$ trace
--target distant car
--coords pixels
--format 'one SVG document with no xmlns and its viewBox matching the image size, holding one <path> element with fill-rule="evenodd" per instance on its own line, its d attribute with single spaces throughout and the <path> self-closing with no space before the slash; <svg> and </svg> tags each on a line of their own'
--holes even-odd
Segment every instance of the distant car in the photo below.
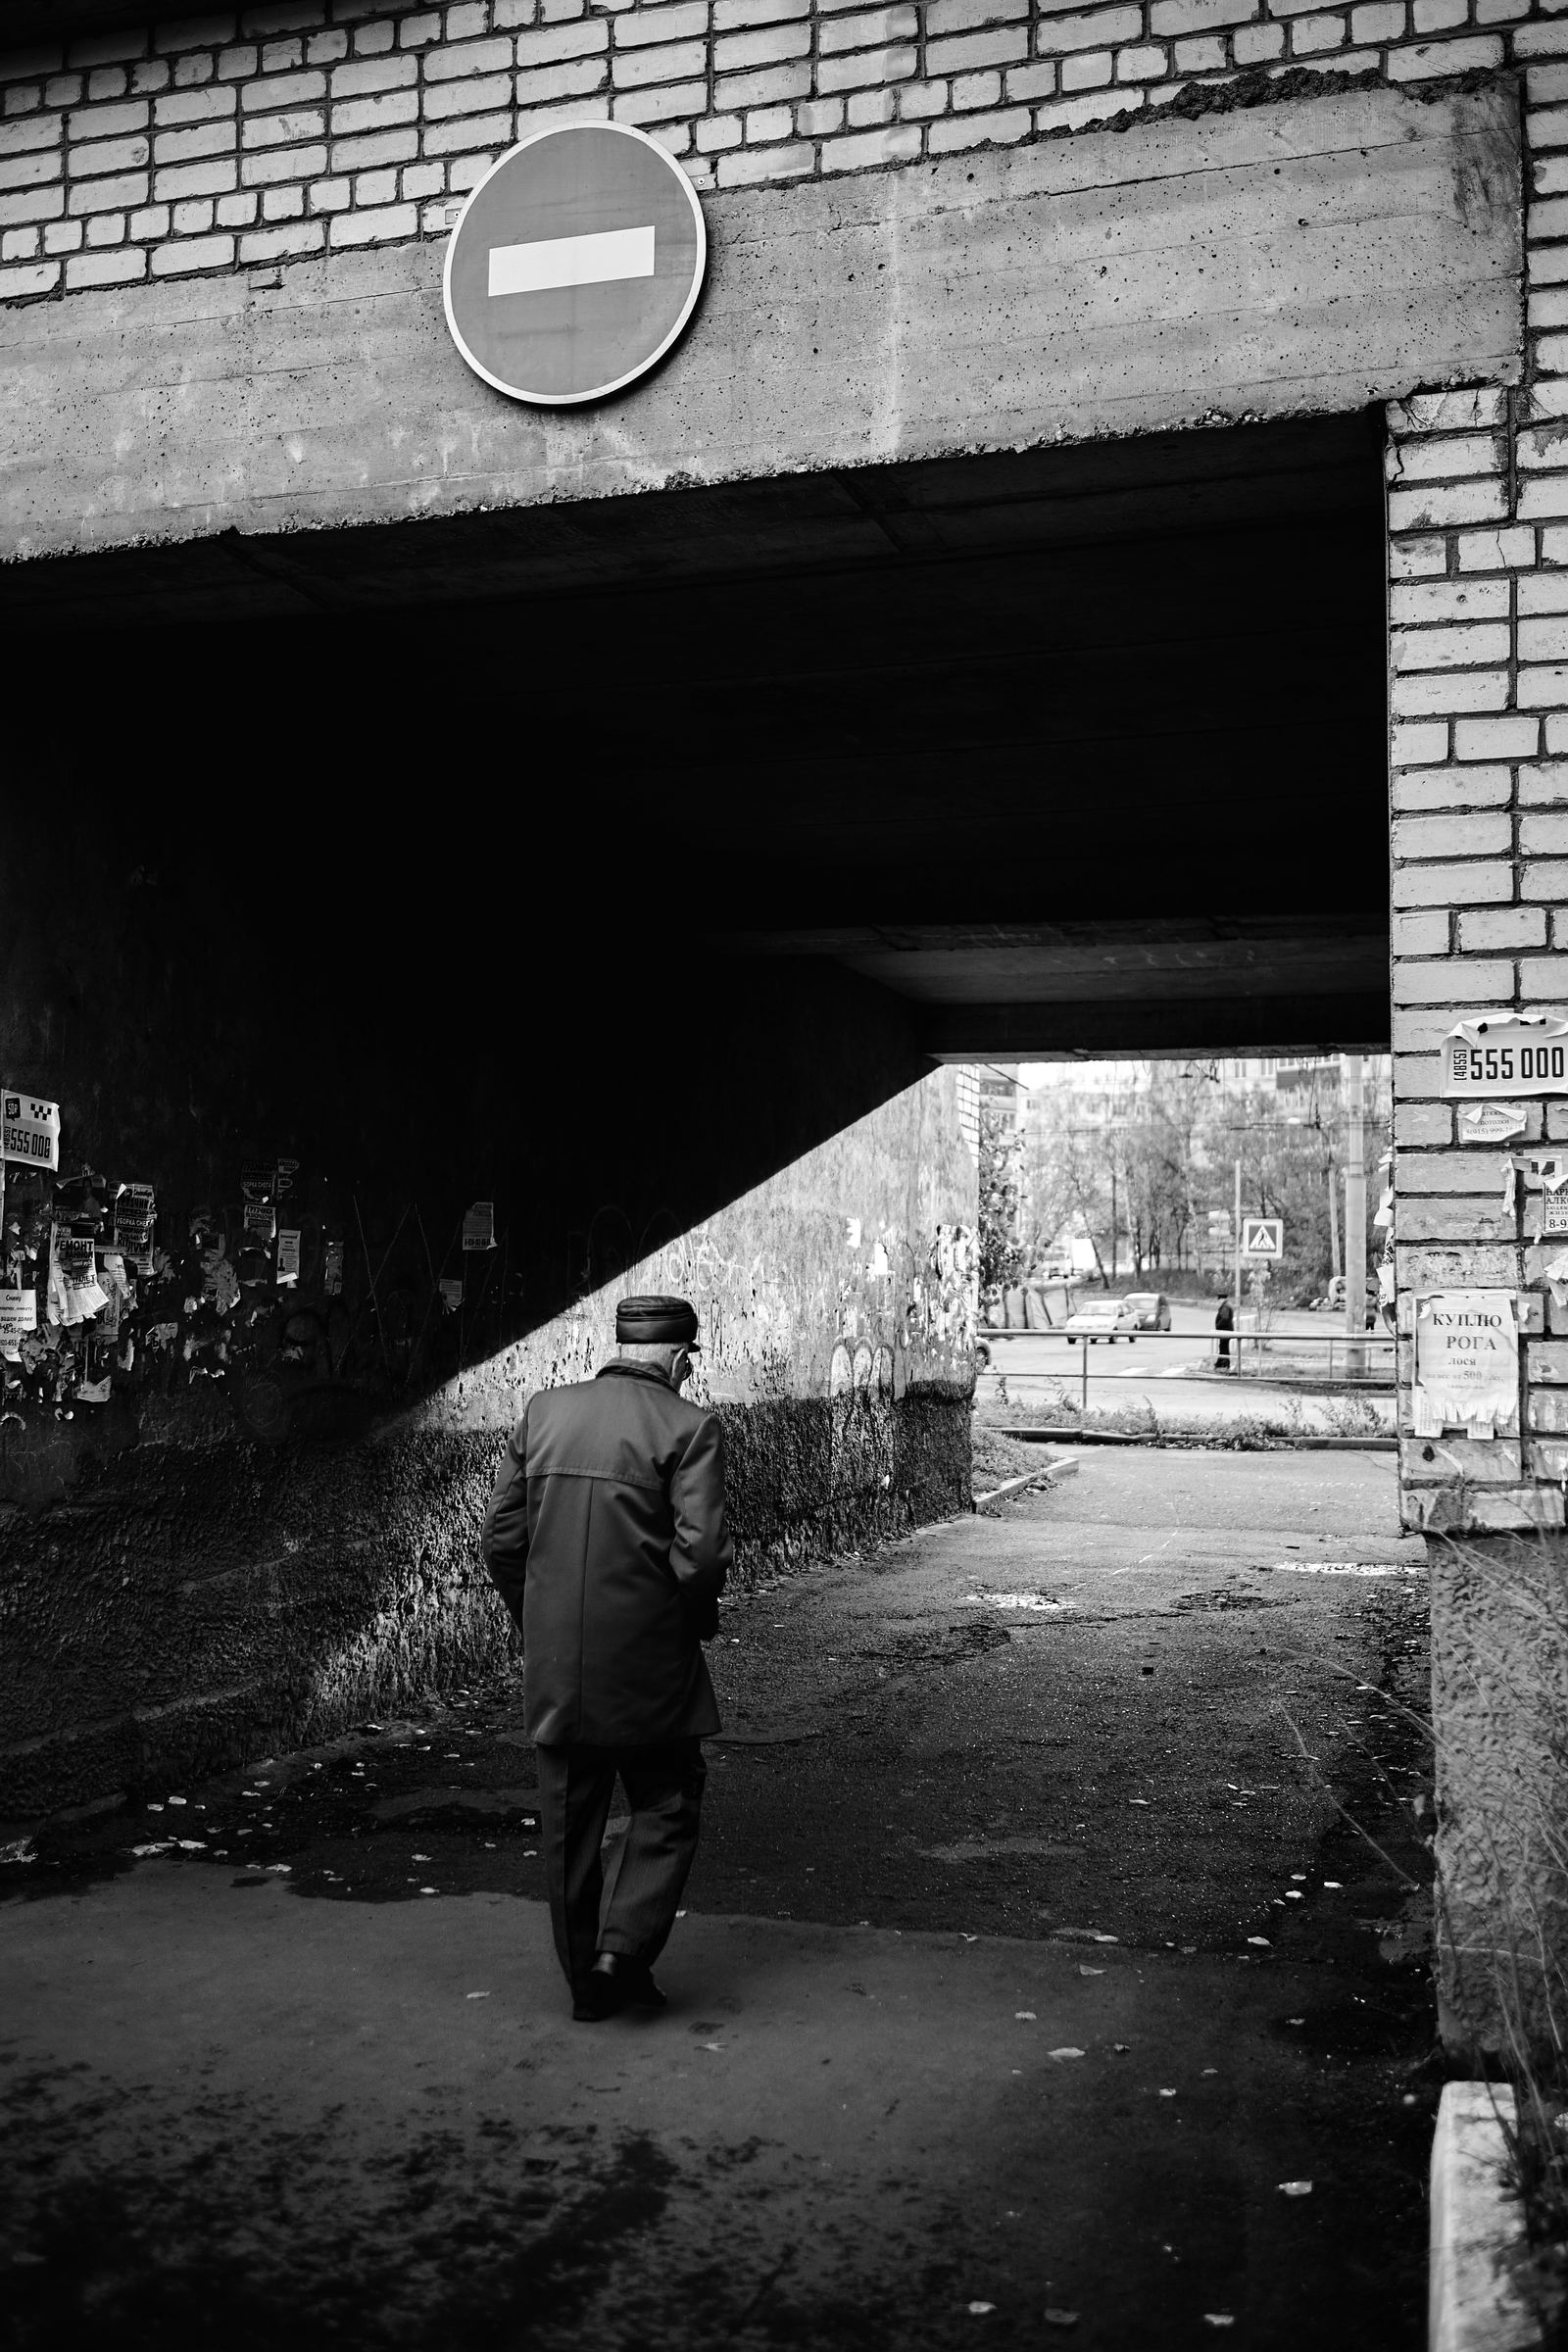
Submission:
<svg viewBox="0 0 1568 2352">
<path fill-rule="evenodd" d="M 1136 1302 L 1133 1298 L 1107 1298 L 1086 1302 L 1068 1318 L 1063 1328 L 1071 1345 L 1081 1336 L 1089 1346 L 1102 1339 L 1112 1345 L 1116 1338 L 1125 1336 L 1133 1344 L 1141 1325 Z"/>
<path fill-rule="evenodd" d="M 1123 1302 L 1125 1307 L 1136 1310 L 1138 1315 L 1137 1329 L 1146 1331 L 1168 1332 L 1172 1329 L 1170 1305 L 1164 1295 L 1152 1293 L 1128 1294 Z"/>
</svg>

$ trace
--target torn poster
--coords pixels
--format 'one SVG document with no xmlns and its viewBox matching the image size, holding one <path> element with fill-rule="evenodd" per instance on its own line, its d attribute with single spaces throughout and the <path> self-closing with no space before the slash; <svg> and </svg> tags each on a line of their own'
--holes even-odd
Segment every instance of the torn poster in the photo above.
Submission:
<svg viewBox="0 0 1568 2352">
<path fill-rule="evenodd" d="M 299 1159 L 280 1157 L 276 1163 L 273 1198 L 279 1201 L 293 1194 L 300 1165 Z"/>
<path fill-rule="evenodd" d="M 1497 1098 L 1522 1094 L 1568 1094 L 1568 1021 L 1552 1016 L 1501 1012 L 1461 1021 L 1446 1035 L 1442 1050 L 1442 1092 L 1446 1098 Z"/>
<path fill-rule="evenodd" d="M 106 1403 L 110 1400 L 112 1386 L 111 1376 L 107 1372 L 98 1378 L 81 1381 L 76 1390 L 76 1397 L 79 1402 L 97 1404 Z"/>
<path fill-rule="evenodd" d="M 325 1296 L 339 1296 L 343 1289 L 345 1244 L 340 1240 L 326 1240 L 323 1249 L 322 1281 Z"/>
<path fill-rule="evenodd" d="M 0 1288 L 0 1356 L 11 1361 L 21 1361 L 21 1341 L 24 1335 L 36 1329 L 37 1294 L 30 1288 Z"/>
<path fill-rule="evenodd" d="M 1511 1290 L 1460 1290 L 1418 1296 L 1416 1309 L 1416 1364 L 1412 1402 L 1415 1435 L 1437 1436 L 1449 1426 L 1463 1426 L 1471 1438 L 1490 1438 L 1499 1431 L 1514 1433 L 1518 1427 L 1518 1328 L 1516 1296 Z"/>
<path fill-rule="evenodd" d="M 0 1158 L 23 1160 L 38 1168 L 59 1169 L 60 1113 L 59 1105 L 19 1091 L 7 1091 L 0 1095 Z"/>
<path fill-rule="evenodd" d="M 1568 1154 L 1560 1151 L 1546 1152 L 1534 1151 L 1518 1154 L 1518 1164 L 1528 1190 L 1545 1189 L 1554 1193 L 1568 1183 Z"/>
<path fill-rule="evenodd" d="M 156 1213 L 156 1194 L 152 1184 L 122 1184 L 115 1200 L 112 1228 L 115 1245 L 143 1274 L 153 1271 L 152 1255 Z"/>
<path fill-rule="evenodd" d="M 1537 1244 L 1557 1236 L 1568 1236 L 1568 1190 L 1544 1191 L 1537 1197 L 1534 1237 Z"/>
<path fill-rule="evenodd" d="M 1457 1111 L 1458 1140 L 1462 1143 L 1501 1143 L 1523 1133 L 1527 1123 L 1526 1105 L 1521 1102 L 1497 1101 L 1461 1102 Z"/>
<path fill-rule="evenodd" d="M 490 1250 L 496 1247 L 494 1227 L 494 1205 L 492 1200 L 475 1200 L 465 1213 L 462 1236 L 462 1248 L 465 1252 Z"/>
<path fill-rule="evenodd" d="M 438 1285 L 445 1311 L 455 1311 L 463 1307 L 465 1293 L 464 1278 L 442 1278 Z"/>
<path fill-rule="evenodd" d="M 244 1200 L 251 1203 L 266 1203 L 273 1200 L 276 1176 L 276 1162 L 246 1159 L 241 1166 L 241 1189 Z"/>
<path fill-rule="evenodd" d="M 301 1232 L 297 1229 L 280 1229 L 278 1234 L 277 1278 L 280 1285 L 292 1286 L 298 1283 L 301 1261 Z"/>
<path fill-rule="evenodd" d="M 108 1301 L 108 1295 L 97 1281 L 94 1244 L 90 1236 L 74 1236 L 66 1225 L 52 1224 L 47 1301 L 48 1321 L 63 1325 L 75 1325 L 97 1314 Z"/>
<path fill-rule="evenodd" d="M 120 1252 L 100 1252 L 98 1259 L 98 1280 L 106 1295 L 106 1303 L 99 1313 L 97 1324 L 97 1337 L 105 1342 L 118 1340 L 122 1309 L 129 1297 L 123 1259 Z"/>
<path fill-rule="evenodd" d="M 266 1247 L 271 1243 L 275 1229 L 275 1218 L 271 1205 L 247 1199 L 243 1214 L 245 1236 L 253 1246 Z"/>
</svg>

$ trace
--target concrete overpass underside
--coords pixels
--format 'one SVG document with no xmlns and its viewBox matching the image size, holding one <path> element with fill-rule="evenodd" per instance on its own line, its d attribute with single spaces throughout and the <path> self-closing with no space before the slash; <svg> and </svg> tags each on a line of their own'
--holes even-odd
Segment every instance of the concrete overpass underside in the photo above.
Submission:
<svg viewBox="0 0 1568 2352">
<path fill-rule="evenodd" d="M 637 875 L 714 955 L 839 964 L 902 1001 L 919 1051 L 937 1056 L 1387 1045 L 1389 1030 L 1382 418 L 1368 413 L 823 473 L 548 508 L 262 538 L 235 533 L 13 569 L 12 619 L 39 623 L 34 665 L 61 671 L 46 707 L 73 709 L 72 678 L 91 674 L 93 704 L 72 717 L 73 760 L 112 772 L 125 710 L 160 672 L 179 682 L 159 715 L 171 779 L 193 775 L 221 742 L 225 794 L 258 808 L 278 796 L 380 823 L 444 779 L 469 839 L 488 841 L 525 882 L 531 935 L 566 937 Z"/>
</svg>

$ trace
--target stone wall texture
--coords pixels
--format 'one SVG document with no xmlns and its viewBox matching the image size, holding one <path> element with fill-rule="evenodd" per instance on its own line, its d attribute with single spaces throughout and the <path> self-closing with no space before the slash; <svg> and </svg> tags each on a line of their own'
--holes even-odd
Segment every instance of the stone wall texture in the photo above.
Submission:
<svg viewBox="0 0 1568 2352">
<path fill-rule="evenodd" d="M 275 268 L 300 256 L 445 234 L 466 192 L 509 145 L 555 121 L 606 117 L 644 127 L 678 156 L 698 187 L 730 187 L 858 172 L 1061 135 L 1177 104 L 1229 104 L 1238 77 L 1348 75 L 1409 83 L 1528 67 L 1538 79 L 1542 151 L 1561 132 L 1549 61 L 1568 53 L 1568 26 L 1517 0 L 1364 0 L 1331 10 L 1292 0 L 904 0 L 876 9 L 809 0 L 467 0 L 444 8 L 376 6 L 373 0 L 271 0 L 268 6 L 110 31 L 0 56 L 0 302 L 201 272 Z"/>
</svg>

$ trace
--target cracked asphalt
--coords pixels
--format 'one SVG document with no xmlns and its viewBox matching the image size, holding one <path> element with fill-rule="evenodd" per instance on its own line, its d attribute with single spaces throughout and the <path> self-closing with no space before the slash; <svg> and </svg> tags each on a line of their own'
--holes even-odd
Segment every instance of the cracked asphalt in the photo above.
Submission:
<svg viewBox="0 0 1568 2352">
<path fill-rule="evenodd" d="M 1210 2341 L 1389 2352 L 1423 2341 L 1426 2162 L 1440 2075 L 1426 1961 L 1431 1799 L 1423 1553 L 1397 1533 L 1391 1455 L 1082 1450 L 1074 1474 L 980 1516 L 733 1597 L 710 1654 L 727 1732 L 712 1743 L 704 1844 L 665 1964 L 666 2017 L 571 2026 L 541 1901 L 533 1766 L 514 1687 L 501 1683 L 198 1788 L 157 1790 L 86 1820 L 5 1827 L 31 1857 L 0 1868 L 4 2340 L 24 2352 L 68 2346 L 366 2346 L 847 2347 L 1079 2343 L 1111 2351 Z"/>
</svg>

